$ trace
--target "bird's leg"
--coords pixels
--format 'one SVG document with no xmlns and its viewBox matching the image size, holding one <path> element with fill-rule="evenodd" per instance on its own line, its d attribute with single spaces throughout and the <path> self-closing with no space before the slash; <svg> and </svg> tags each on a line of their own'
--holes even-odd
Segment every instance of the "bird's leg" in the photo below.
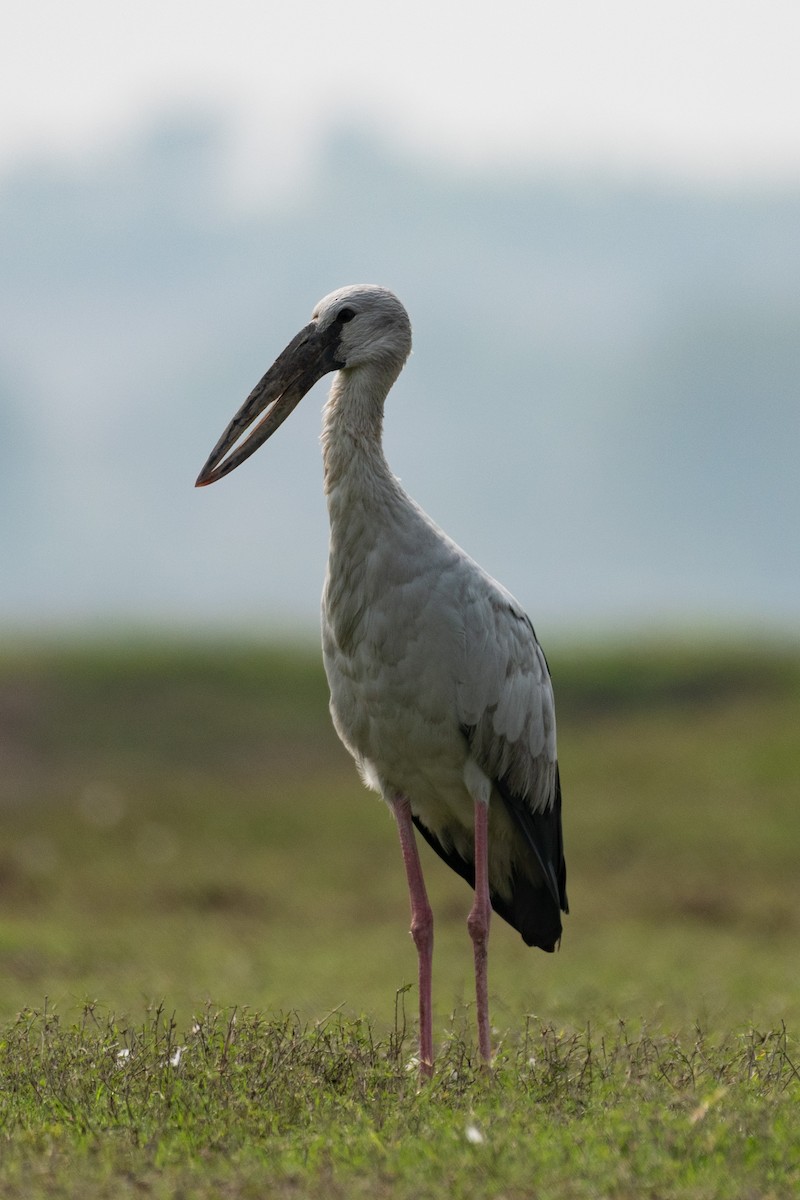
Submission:
<svg viewBox="0 0 800 1200">
<path fill-rule="evenodd" d="M 396 796 L 389 800 L 397 822 L 409 890 L 411 910 L 411 934 L 418 952 L 419 982 L 419 1056 L 421 1077 L 431 1077 L 433 1062 L 432 1027 L 432 965 L 433 943 L 433 915 L 428 899 L 418 852 L 412 818 L 410 801 L 404 796 Z"/>
<path fill-rule="evenodd" d="M 475 968 L 478 1038 L 481 1059 L 487 1065 L 491 1059 L 491 1048 L 488 1006 L 488 944 L 491 910 L 488 873 L 488 804 L 477 798 L 474 802 L 474 837 L 475 899 L 467 923 L 473 945 Z"/>
</svg>

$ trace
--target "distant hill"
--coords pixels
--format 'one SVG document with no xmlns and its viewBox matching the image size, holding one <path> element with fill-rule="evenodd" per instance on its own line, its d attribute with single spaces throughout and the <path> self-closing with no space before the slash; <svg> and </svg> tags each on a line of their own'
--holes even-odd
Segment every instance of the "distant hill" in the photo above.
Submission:
<svg viewBox="0 0 800 1200">
<path fill-rule="evenodd" d="M 227 145 L 214 122 L 170 122 L 81 164 L 37 162 L 0 181 L 0 490 L 3 575 L 0 622 L 26 626 L 47 622 L 255 623 L 264 629 L 315 624 L 327 533 L 317 441 L 322 384 L 266 448 L 220 486 L 196 493 L 194 476 L 234 410 L 322 295 L 343 282 L 379 281 L 395 289 L 410 309 L 416 352 L 387 406 L 387 455 L 409 490 L 453 536 L 515 592 L 543 628 L 702 620 L 793 625 L 800 615 L 800 470 L 800 194 L 702 192 L 601 179 L 458 174 L 346 130 L 332 133 L 297 194 L 242 211 L 226 201 Z"/>
</svg>

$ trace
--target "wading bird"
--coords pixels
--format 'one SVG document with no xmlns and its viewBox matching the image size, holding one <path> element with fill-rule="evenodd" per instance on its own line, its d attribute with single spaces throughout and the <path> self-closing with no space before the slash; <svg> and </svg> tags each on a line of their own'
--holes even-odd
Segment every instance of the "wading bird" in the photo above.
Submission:
<svg viewBox="0 0 800 1200">
<path fill-rule="evenodd" d="M 568 912 L 553 694 L 546 660 L 530 621 L 516 600 L 449 539 L 405 492 L 390 470 L 381 447 L 384 403 L 411 350 L 411 326 L 405 309 L 390 291 L 370 284 L 337 289 L 318 304 L 309 322 L 278 357 L 223 433 L 196 482 L 207 486 L 235 469 L 273 434 L 318 379 L 336 371 L 324 412 L 322 440 L 325 490 L 330 518 L 329 560 L 322 601 L 323 652 L 335 729 L 355 760 L 365 784 L 381 794 L 396 818 L 410 895 L 412 936 L 419 956 L 420 1072 L 430 1074 L 433 1061 L 431 993 L 433 921 L 414 834 L 414 826 L 439 856 L 476 890 L 467 924 L 474 951 L 479 1052 L 485 1063 L 491 1058 L 488 1006 L 487 954 L 491 907 L 517 930 L 527 944 L 552 952 L 561 938 L 561 911 Z M 263 412 L 264 416 L 244 440 L 243 435 Z"/>
</svg>

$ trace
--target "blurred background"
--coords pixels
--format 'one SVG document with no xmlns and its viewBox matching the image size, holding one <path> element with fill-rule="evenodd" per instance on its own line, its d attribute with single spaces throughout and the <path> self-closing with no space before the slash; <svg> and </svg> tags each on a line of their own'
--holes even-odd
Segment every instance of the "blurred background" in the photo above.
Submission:
<svg viewBox="0 0 800 1200">
<path fill-rule="evenodd" d="M 392 1022 L 396 989 L 416 977 L 401 864 L 388 814 L 365 793 L 331 728 L 316 638 L 327 538 L 318 438 L 324 381 L 261 452 L 222 484 L 196 492 L 193 480 L 232 414 L 323 295 L 343 283 L 377 282 L 395 289 L 412 314 L 416 350 L 387 404 L 387 456 L 413 497 L 526 606 L 546 647 L 556 682 L 572 911 L 560 956 L 532 955 L 500 920 L 492 928 L 492 1008 L 501 1027 L 532 1013 L 579 1027 L 599 1019 L 779 1021 L 798 1013 L 800 702 L 798 517 L 800 424 L 800 10 L 794 1 L 515 0 L 281 5 L 247 0 L 141 0 L 135 7 L 90 0 L 8 0 L 0 78 L 0 785 L 0 1016 L 47 997 L 66 1008 L 90 997 L 124 1012 L 161 999 L 184 1014 L 210 1000 L 322 1013 L 341 1004 Z M 472 997 L 466 887 L 423 848 L 437 919 L 437 1019 Z"/>
<path fill-rule="evenodd" d="M 13 0 L 7 15 L 0 126 L 0 536 L 4 563 L 0 620 L 6 628 L 141 626 L 315 632 L 327 534 L 317 440 L 324 381 L 272 444 L 224 486 L 196 493 L 194 478 L 232 413 L 323 294 L 346 282 L 381 282 L 400 293 L 415 326 L 415 352 L 387 407 L 387 446 L 391 465 L 432 516 L 525 603 L 543 632 L 668 627 L 689 623 L 794 630 L 800 605 L 797 535 L 800 427 L 800 79 L 796 67 L 800 14 L 789 0 L 762 3 L 506 2 L 491 6 L 412 0 L 401 8 L 355 0 L 346 11 L 311 0 L 299 15 L 287 4 L 154 2 L 129 9 L 82 0 L 71 5 Z"/>
</svg>

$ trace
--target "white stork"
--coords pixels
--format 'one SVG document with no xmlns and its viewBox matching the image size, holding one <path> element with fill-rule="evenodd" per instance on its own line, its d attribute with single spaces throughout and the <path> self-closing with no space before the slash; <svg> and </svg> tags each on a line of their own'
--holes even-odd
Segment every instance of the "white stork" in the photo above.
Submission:
<svg viewBox="0 0 800 1200">
<path fill-rule="evenodd" d="M 551 952 L 561 940 L 561 911 L 568 912 L 553 694 L 546 660 L 527 615 L 514 598 L 466 555 L 408 496 L 390 470 L 382 449 L 383 405 L 411 350 L 411 326 L 405 309 L 391 291 L 371 284 L 335 290 L 317 305 L 310 323 L 289 343 L 231 421 L 200 474 L 196 485 L 208 485 L 232 471 L 270 437 L 319 378 L 336 371 L 325 409 L 322 438 L 325 489 L 330 519 L 329 559 L 322 603 L 323 651 L 335 728 L 356 762 L 365 783 L 383 796 L 397 822 L 410 895 L 411 931 L 419 959 L 420 1070 L 429 1076 L 433 1061 L 431 993 L 433 922 L 414 834 L 414 825 L 442 859 L 476 890 L 467 924 L 474 951 L 479 1051 L 483 1062 L 491 1060 L 487 973 L 487 951 L 491 907 L 521 934 L 526 944 Z M 242 442 L 241 437 L 261 413 L 263 418 Z"/>
</svg>

